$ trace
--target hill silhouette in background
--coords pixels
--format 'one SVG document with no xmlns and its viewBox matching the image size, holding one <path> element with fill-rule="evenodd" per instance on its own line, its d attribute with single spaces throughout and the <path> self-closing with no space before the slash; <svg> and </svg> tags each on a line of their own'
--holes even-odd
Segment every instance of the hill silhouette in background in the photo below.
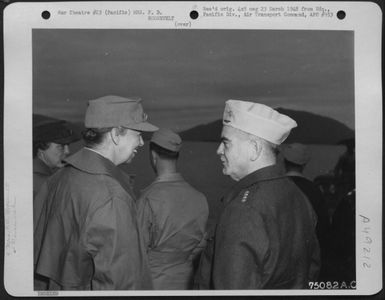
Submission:
<svg viewBox="0 0 385 300">
<path fill-rule="evenodd" d="M 331 118 L 303 111 L 299 111 L 282 108 L 277 108 L 276 110 L 281 113 L 287 115 L 292 118 L 298 123 L 298 127 L 294 128 L 285 143 L 292 143 L 296 142 L 306 144 L 315 144 L 334 145 L 339 143 L 344 140 L 348 140 L 354 137 L 354 131 L 342 123 Z M 219 143 L 222 126 L 222 120 L 217 120 L 207 124 L 199 125 L 179 133 L 184 141 L 189 141 L 214 142 Z M 42 115 L 34 114 L 34 123 L 43 123 L 56 120 L 53 118 Z M 69 126 L 79 135 L 84 129 L 84 126 L 82 122 L 69 122 Z M 143 133 L 144 140 L 149 140 L 151 137 L 151 133 Z"/>
<path fill-rule="evenodd" d="M 277 108 L 276 110 L 281 113 L 287 115 L 297 121 L 298 127 L 294 128 L 285 143 L 292 143 L 296 142 L 306 144 L 320 144 L 331 145 L 336 144 L 343 140 L 354 138 L 354 131 L 342 123 L 331 118 L 303 111 L 299 111 L 281 108 Z M 187 130 L 180 132 L 180 134 L 183 140 L 194 141 L 219 142 L 222 126 L 222 120 L 217 120 L 207 124 L 197 126 Z"/>
<path fill-rule="evenodd" d="M 33 114 L 33 126 L 37 126 L 56 121 L 58 121 L 60 120 L 52 117 L 50 117 L 43 115 L 37 114 Z"/>
</svg>

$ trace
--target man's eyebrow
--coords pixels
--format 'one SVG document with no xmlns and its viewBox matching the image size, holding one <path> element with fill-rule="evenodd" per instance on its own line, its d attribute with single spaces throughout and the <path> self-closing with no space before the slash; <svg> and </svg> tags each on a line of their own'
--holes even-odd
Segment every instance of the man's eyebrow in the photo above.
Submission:
<svg viewBox="0 0 385 300">
<path fill-rule="evenodd" d="M 225 137 L 221 137 L 221 142 L 231 141 L 229 139 Z"/>
</svg>

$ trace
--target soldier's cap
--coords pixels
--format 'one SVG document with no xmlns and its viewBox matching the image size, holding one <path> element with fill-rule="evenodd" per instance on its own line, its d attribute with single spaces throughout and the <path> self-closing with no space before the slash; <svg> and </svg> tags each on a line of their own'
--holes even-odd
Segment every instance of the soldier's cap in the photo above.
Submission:
<svg viewBox="0 0 385 300">
<path fill-rule="evenodd" d="M 262 138 L 274 144 L 279 145 L 287 138 L 293 128 L 297 127 L 297 123 L 291 118 L 276 111 L 268 106 L 258 103 L 231 99 L 226 101 L 223 117 L 223 125 L 227 125 Z"/>
<path fill-rule="evenodd" d="M 299 143 L 292 143 L 294 144 L 289 144 L 282 147 L 281 152 L 284 158 L 288 161 L 294 163 L 298 165 L 304 165 L 308 163 L 310 159 L 310 154 L 309 150 L 307 146 Z"/>
<path fill-rule="evenodd" d="M 121 127 L 127 128 L 135 130 L 152 132 L 157 130 L 159 128 L 147 122 L 147 116 L 143 110 L 140 99 L 128 98 L 113 95 L 110 95 L 88 101 L 88 105 L 85 116 L 85 128 L 98 128 Z"/>
<path fill-rule="evenodd" d="M 152 136 L 151 141 L 161 147 L 174 152 L 179 152 L 181 148 L 182 144 L 182 140 L 180 136 L 176 133 L 169 129 L 165 128 L 160 128 L 159 130 L 155 132 Z"/>
<path fill-rule="evenodd" d="M 47 122 L 43 124 L 37 125 L 33 127 L 33 142 L 51 142 L 59 144 L 70 144 L 81 139 L 79 136 L 73 132 L 73 130 L 69 128 L 67 122 L 63 121 L 50 121 L 52 122 Z"/>
</svg>

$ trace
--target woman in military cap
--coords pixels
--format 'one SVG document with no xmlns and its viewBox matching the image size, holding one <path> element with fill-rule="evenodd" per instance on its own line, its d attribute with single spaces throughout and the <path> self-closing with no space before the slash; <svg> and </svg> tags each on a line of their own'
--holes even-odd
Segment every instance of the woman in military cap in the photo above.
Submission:
<svg viewBox="0 0 385 300">
<path fill-rule="evenodd" d="M 106 96 L 89 101 L 85 118 L 86 131 L 84 133 L 85 147 L 70 157 L 66 159 L 66 166 L 49 179 L 42 187 L 37 197 L 43 199 L 44 207 L 40 215 L 35 215 L 34 247 L 35 273 L 48 278 L 49 282 L 48 289 L 53 290 L 111 290 L 152 289 L 152 281 L 142 238 L 137 220 L 135 198 L 130 185 L 128 176 L 116 166 L 120 164 L 130 162 L 136 154 L 138 147 L 143 146 L 141 131 L 154 131 L 158 128 L 148 123 L 139 100 L 113 96 Z"/>
<path fill-rule="evenodd" d="M 41 124 L 36 124 L 33 129 L 33 194 L 36 195 L 42 184 L 49 176 L 53 175 L 55 171 L 64 165 L 63 160 L 70 154 L 69 145 L 79 139 L 69 127 L 65 121 L 52 121 Z"/>
</svg>

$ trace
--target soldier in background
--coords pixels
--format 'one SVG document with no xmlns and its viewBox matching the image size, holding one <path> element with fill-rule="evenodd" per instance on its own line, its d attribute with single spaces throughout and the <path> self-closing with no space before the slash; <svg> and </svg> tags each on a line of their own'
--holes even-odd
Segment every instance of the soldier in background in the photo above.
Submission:
<svg viewBox="0 0 385 300">
<path fill-rule="evenodd" d="M 318 188 L 322 195 L 327 209 L 328 215 L 328 223 L 331 224 L 333 214 L 338 204 L 337 195 L 337 189 L 334 175 L 330 173 L 326 173 L 328 174 L 322 174 L 315 177 L 313 181 L 316 187 Z"/>
<path fill-rule="evenodd" d="M 332 258 L 333 265 L 329 276 L 330 280 L 349 281 L 356 280 L 356 193 L 354 188 L 342 198 L 337 207 L 335 213 L 334 211 L 331 227 L 331 240 L 330 247 L 333 255 Z"/>
<path fill-rule="evenodd" d="M 129 184 L 129 178 L 117 166 L 123 163 L 129 163 L 134 157 L 139 147 L 143 146 L 141 131 L 154 131 L 159 129 L 149 123 L 139 100 L 113 96 L 107 96 L 89 101 L 85 117 L 86 130 L 83 134 L 85 147 L 66 159 L 66 165 L 45 182 L 36 197 L 45 203 L 40 215 L 35 215 L 36 225 L 34 229 L 34 256 L 35 274 L 49 278 L 48 290 L 119 290 L 152 289 L 152 281 L 142 237 L 138 224 L 135 197 Z"/>
<path fill-rule="evenodd" d="M 207 255 L 202 256 L 201 270 L 211 270 L 211 288 L 218 289 L 303 289 L 309 287 L 309 282 L 317 279 L 320 264 L 319 247 L 315 232 L 316 217 L 311 205 L 300 190 L 285 174 L 277 162 L 277 146 L 283 142 L 289 134 L 291 129 L 297 126 L 296 122 L 287 116 L 281 114 L 267 106 L 257 103 L 235 100 L 227 100 L 223 117 L 222 141 L 217 151 L 223 164 L 223 173 L 238 181 L 224 200 L 224 207 L 215 231 L 215 235 L 205 251 L 213 253 L 212 260 L 206 261 Z M 208 285 L 197 280 L 204 287 Z M 206 264 L 213 264 L 210 269 Z M 203 278 L 207 278 L 206 274 L 202 274 Z"/>
<path fill-rule="evenodd" d="M 302 144 L 296 143 L 283 146 L 281 152 L 283 156 L 286 174 L 301 190 L 309 200 L 317 216 L 317 222 L 316 231 L 321 250 L 321 260 L 322 264 L 321 269 L 320 280 L 327 272 L 327 263 L 330 226 L 327 208 L 322 193 L 313 182 L 304 176 L 303 171 L 306 165 L 309 161 L 311 157 L 308 147 Z"/>
<path fill-rule="evenodd" d="M 345 198 L 348 193 L 355 189 L 355 139 L 350 139 L 344 140 L 339 143 L 346 146 L 346 152 L 341 155 L 334 169 L 334 173 L 337 190 L 337 199 L 338 203 L 344 198 Z"/>
<path fill-rule="evenodd" d="M 339 142 L 346 146 L 346 151 L 339 159 L 335 167 L 334 172 L 336 178 L 339 184 L 343 185 L 347 194 L 351 189 L 351 188 L 355 186 L 355 139 L 350 139 Z"/>
<path fill-rule="evenodd" d="M 194 265 L 204 247 L 204 239 L 207 219 L 209 211 L 206 197 L 185 181 L 177 169 L 177 162 L 182 141 L 179 135 L 168 129 L 163 128 L 153 134 L 150 143 L 150 162 L 157 176 L 156 180 L 142 192 L 138 205 L 138 215 L 144 235 L 146 245 L 148 249 L 148 256 L 155 290 L 183 290 L 192 288 L 194 271 Z"/>
<path fill-rule="evenodd" d="M 55 171 L 64 166 L 64 160 L 70 153 L 69 148 L 69 144 L 78 141 L 79 137 L 70 129 L 65 121 L 53 121 L 42 124 L 38 124 L 33 127 L 33 195 L 35 196 L 43 183 L 49 177 L 54 174 Z"/>
<path fill-rule="evenodd" d="M 335 168 L 335 173 L 337 185 L 338 204 L 332 216 L 331 233 L 331 247 L 334 257 L 333 280 L 348 281 L 356 280 L 356 207 L 355 154 L 355 139 L 349 139 L 339 143 L 345 145 L 347 148 L 346 152 L 341 156 Z"/>
<path fill-rule="evenodd" d="M 64 166 L 64 159 L 70 154 L 69 147 L 70 144 L 79 140 L 79 138 L 68 126 L 67 122 L 51 120 L 43 122 L 35 122 L 35 118 L 34 116 L 33 139 L 33 209 L 34 215 L 40 215 L 44 202 L 39 198 L 35 197 L 44 182 L 58 170 Z M 35 277 L 35 287 L 38 289 L 44 289 L 47 285 L 47 279 L 41 276 L 37 275 Z"/>
</svg>

